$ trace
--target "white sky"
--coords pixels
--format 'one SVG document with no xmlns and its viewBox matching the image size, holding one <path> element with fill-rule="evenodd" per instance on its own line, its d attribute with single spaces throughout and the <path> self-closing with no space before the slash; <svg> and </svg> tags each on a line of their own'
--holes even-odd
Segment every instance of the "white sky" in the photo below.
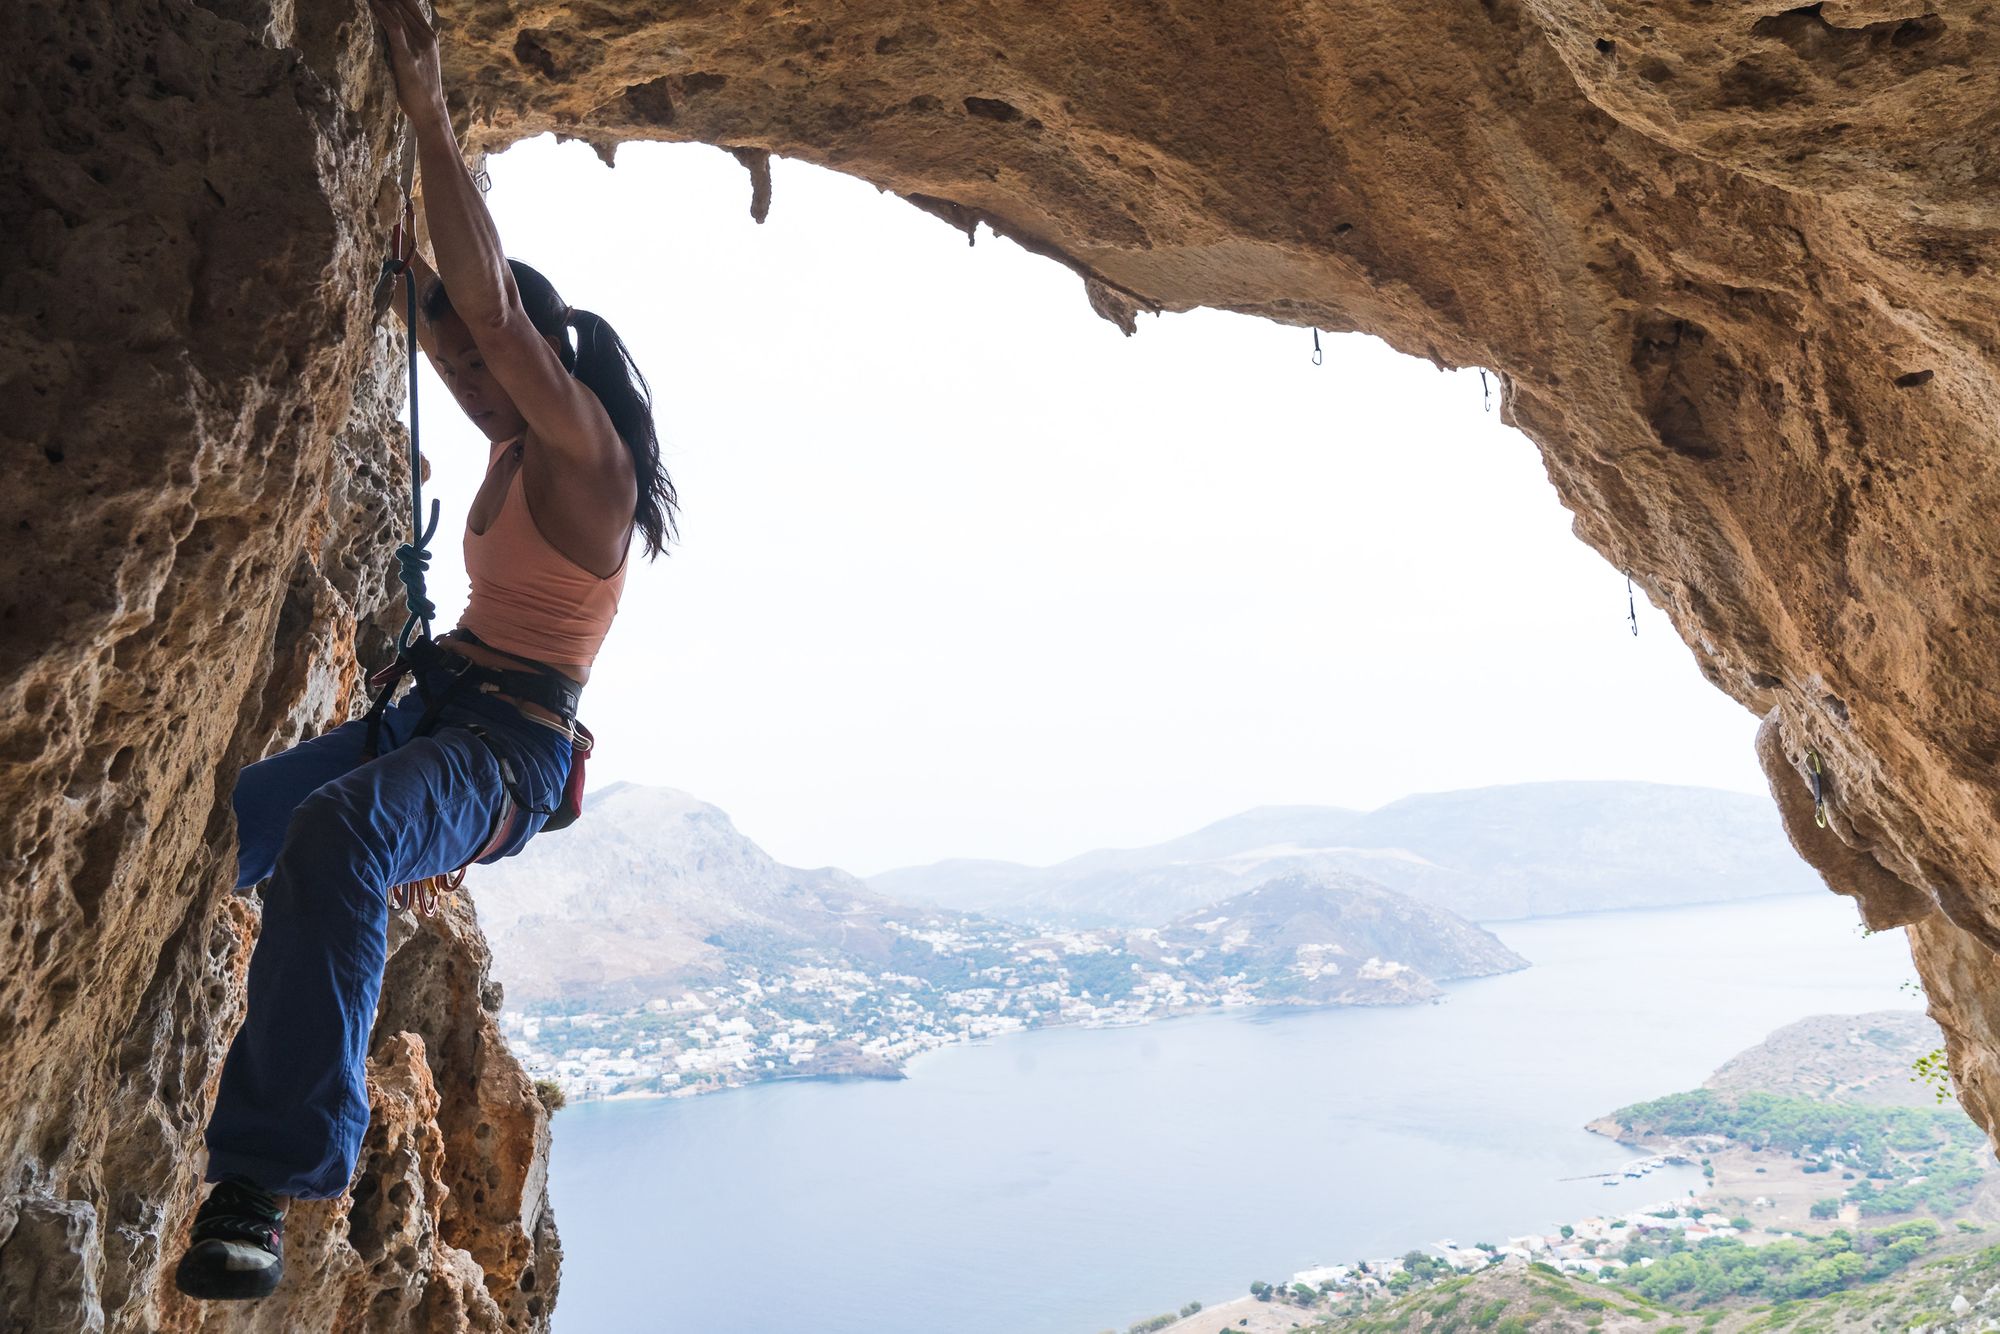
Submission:
<svg viewBox="0 0 2000 1334">
<path fill-rule="evenodd" d="M 1048 862 L 1094 847 L 1148 844 L 1260 803 L 1374 806 L 1410 793 L 1544 779 L 1641 779 L 1765 791 L 1750 748 L 1755 719 L 1703 680 L 1669 623 L 1639 596 L 1639 637 L 1628 631 L 1624 577 L 1574 537 L 1531 443 L 1483 411 L 1478 373 L 1443 374 L 1368 337 L 1323 335 L 1325 365 L 1311 365 L 1309 332 L 1211 311 L 1145 318 L 1131 340 L 1090 312 L 1077 277 L 982 231 L 978 244 L 864 182 L 780 161 L 770 221 L 749 221 L 747 174 L 719 149 L 635 144 L 608 171 L 585 146 L 543 138 L 493 160 L 490 202 L 509 253 L 542 268 L 569 302 L 609 318 L 651 379 L 667 461 L 684 503 L 683 543 L 659 563 L 637 563 L 584 704 L 599 741 L 590 778 L 673 785 L 716 804 L 781 861 L 868 873 L 954 855 Z M 448 626 L 464 604 L 457 534 L 486 457 L 482 440 L 426 371 L 424 433 L 446 518 L 432 590 Z"/>
</svg>

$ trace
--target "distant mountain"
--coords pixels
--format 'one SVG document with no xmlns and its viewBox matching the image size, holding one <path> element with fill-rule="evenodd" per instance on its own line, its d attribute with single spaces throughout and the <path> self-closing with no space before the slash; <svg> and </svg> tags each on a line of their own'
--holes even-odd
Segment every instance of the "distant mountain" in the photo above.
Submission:
<svg viewBox="0 0 2000 1334">
<path fill-rule="evenodd" d="M 1264 1000 L 1306 1004 L 1367 1004 L 1425 999 L 1438 993 L 1436 982 L 1498 974 L 1528 966 L 1492 934 L 1453 915 L 1356 876 L 1325 872 L 1291 874 L 1181 917 L 1157 931 L 1133 932 L 1128 948 L 1140 955 L 1149 943 L 1191 977 L 1211 985 L 1236 976 L 1259 980 Z"/>
<path fill-rule="evenodd" d="M 520 856 L 474 870 L 466 883 L 510 999 L 516 1005 L 558 1001 L 617 1011 L 699 990 L 779 987 L 802 969 L 852 973 L 840 987 L 857 993 L 881 979 L 932 1007 L 999 1007 L 1002 996 L 1025 1015 L 1089 1019 L 1102 1004 L 1126 1004 L 1134 1017 L 1188 1003 L 1381 1004 L 1428 999 L 1441 981 L 1508 971 L 1524 964 L 1488 933 L 1454 916 L 1346 872 L 1322 871 L 1279 876 L 1161 928 L 1044 931 L 978 915 L 895 902 L 839 869 L 798 869 L 776 862 L 715 807 L 673 789 L 620 784 L 592 793 L 585 818 L 569 829 L 535 839 Z"/>
<path fill-rule="evenodd" d="M 605 1006 L 635 1005 L 678 986 L 723 980 L 742 958 L 783 960 L 787 963 L 885 967 L 907 948 L 907 933 L 886 926 L 892 919 L 910 928 L 948 928 L 961 914 L 894 903 L 838 869 L 805 870 L 782 865 L 737 830 L 722 810 L 673 789 L 616 783 L 590 795 L 586 816 L 569 829 L 538 837 L 518 856 L 473 869 L 466 883 L 510 997 L 530 1001 L 582 994 Z"/>
<path fill-rule="evenodd" d="M 1412 796 L 1367 813 L 1327 807 L 1266 807 L 1244 812 L 1172 841 L 1147 848 L 1097 851 L 1042 868 L 992 861 L 947 861 L 870 877 L 870 888 L 895 898 L 1033 922 L 1081 926 L 1157 924 L 1291 873 L 1354 873 L 1472 920 L 1500 920 L 1571 912 L 1674 905 L 1823 890 L 1817 875 L 1790 849 L 1770 799 L 1710 789 L 1638 783 L 1574 782 L 1519 785 Z"/>
</svg>

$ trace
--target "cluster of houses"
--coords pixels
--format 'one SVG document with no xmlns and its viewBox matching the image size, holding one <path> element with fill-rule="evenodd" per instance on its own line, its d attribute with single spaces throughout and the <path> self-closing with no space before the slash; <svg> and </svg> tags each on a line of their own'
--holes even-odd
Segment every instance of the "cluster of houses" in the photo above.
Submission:
<svg viewBox="0 0 2000 1334">
<path fill-rule="evenodd" d="M 1593 1278 L 1627 1266 L 1618 1254 L 1634 1239 L 1652 1239 L 1678 1232 L 1692 1244 L 1711 1237 L 1750 1237 L 1757 1229 L 1742 1230 L 1718 1213 L 1691 1202 L 1668 1202 L 1622 1214 L 1588 1218 L 1550 1234 L 1511 1237 L 1502 1245 L 1463 1247 L 1446 1238 L 1430 1247 L 1426 1257 L 1459 1272 L 1471 1272 L 1497 1265 L 1523 1266 L 1537 1262 Z M 1385 1258 L 1348 1265 L 1318 1265 L 1293 1274 L 1290 1282 L 1328 1293 L 1376 1294 L 1392 1288 L 1394 1278 L 1407 1270 L 1404 1258 Z M 1654 1261 L 1649 1256 L 1636 1261 L 1641 1268 Z"/>
<path fill-rule="evenodd" d="M 767 970 L 744 966 L 727 982 L 648 1000 L 638 1011 L 539 1016 L 512 1009 L 501 1014 L 501 1029 L 531 1077 L 557 1082 L 568 1097 L 579 1100 L 637 1094 L 684 1096 L 776 1078 L 821 1073 L 891 1073 L 917 1054 L 947 1045 L 1052 1023 L 1100 1027 L 1139 1023 L 1202 1006 L 1258 1004 L 1259 996 L 1240 977 L 1198 982 L 1173 969 L 1177 959 L 1147 965 L 1134 958 L 1119 974 L 1119 987 L 1077 985 L 1070 970 L 1088 958 L 1122 953 L 1102 932 L 1056 931 L 1004 944 L 1006 958 L 969 972 L 968 983 L 945 989 L 914 975 L 798 964 Z M 997 941 L 951 927 L 911 926 L 891 921 L 887 927 L 938 958 L 993 951 Z"/>
</svg>

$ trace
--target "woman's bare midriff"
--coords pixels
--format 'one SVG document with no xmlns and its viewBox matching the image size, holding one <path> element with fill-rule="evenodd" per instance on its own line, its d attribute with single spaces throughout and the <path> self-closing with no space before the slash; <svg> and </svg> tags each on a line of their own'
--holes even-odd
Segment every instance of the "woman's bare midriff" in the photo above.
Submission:
<svg viewBox="0 0 2000 1334">
<path fill-rule="evenodd" d="M 521 661 L 506 654 L 466 642 L 455 637 L 455 632 L 447 632 L 436 640 L 440 647 L 482 666 L 504 670 L 523 671 Z M 560 716 L 541 706 L 509 695 L 499 694 L 499 698 L 505 699 L 526 714 L 561 727 L 566 725 Z M 589 667 L 579 664 L 547 663 L 579 685 L 588 682 Z"/>
</svg>

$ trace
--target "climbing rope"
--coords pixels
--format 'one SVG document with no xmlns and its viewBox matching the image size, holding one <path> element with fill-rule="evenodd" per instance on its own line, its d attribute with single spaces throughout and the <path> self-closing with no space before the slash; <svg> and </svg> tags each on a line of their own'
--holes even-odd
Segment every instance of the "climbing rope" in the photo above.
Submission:
<svg viewBox="0 0 2000 1334">
<path fill-rule="evenodd" d="M 1636 604 L 1632 580 L 1628 575 L 1627 583 L 1628 587 L 1628 616 L 1630 623 L 1631 633 L 1636 637 L 1639 633 L 1639 628 L 1636 616 Z"/>
<path fill-rule="evenodd" d="M 384 261 L 384 278 L 403 277 L 406 297 L 406 349 L 409 413 L 409 462 L 413 542 L 400 545 L 394 552 L 409 614 L 396 642 L 399 653 L 409 647 L 413 633 L 420 625 L 423 639 L 429 640 L 436 606 L 427 596 L 425 573 L 432 557 L 427 545 L 436 532 L 440 516 L 439 501 L 432 500 L 427 523 L 422 496 L 422 462 L 419 429 L 417 303 L 413 266 L 416 250 L 413 200 L 405 193 L 403 218 L 392 231 L 392 257 Z"/>
<path fill-rule="evenodd" d="M 1491 405 L 1490 388 L 1487 371 L 1483 368 L 1479 371 L 1482 387 L 1482 411 L 1490 413 Z"/>
<path fill-rule="evenodd" d="M 433 498 L 426 523 L 422 492 L 422 458 L 419 428 L 418 313 L 414 266 L 416 254 L 414 207 L 406 162 L 403 215 L 392 231 L 390 257 L 384 260 L 381 283 L 392 284 L 401 277 L 405 290 L 406 358 L 408 382 L 410 495 L 413 541 L 399 545 L 395 552 L 399 578 L 403 586 L 408 615 L 396 642 L 399 664 L 412 646 L 414 632 L 421 628 L 420 642 L 429 644 L 436 607 L 427 594 L 425 575 L 432 557 L 427 547 L 439 524 L 440 504 Z M 421 918 L 435 914 L 442 894 L 457 890 L 465 874 L 462 870 L 388 888 L 388 908 L 393 912 L 413 908 Z M 376 714 L 396 687 L 393 680 L 386 685 Z M 369 749 L 375 746 L 372 720 Z"/>
</svg>

